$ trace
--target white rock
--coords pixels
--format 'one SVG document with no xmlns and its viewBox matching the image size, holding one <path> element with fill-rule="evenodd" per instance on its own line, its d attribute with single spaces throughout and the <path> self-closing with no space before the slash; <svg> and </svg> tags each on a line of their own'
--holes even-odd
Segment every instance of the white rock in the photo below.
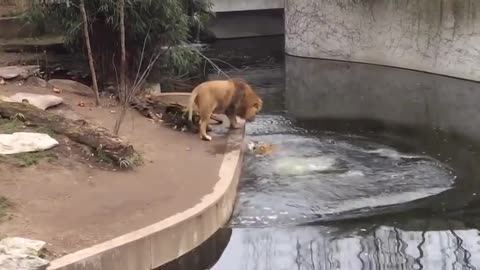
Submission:
<svg viewBox="0 0 480 270">
<path fill-rule="evenodd" d="M 0 67 L 0 78 L 9 79 L 13 79 L 19 77 L 23 79 L 27 78 L 33 75 L 38 72 L 39 72 L 40 69 L 38 65 L 33 65 L 29 66 L 14 66 Z"/>
<path fill-rule="evenodd" d="M 0 95 L 0 101 L 8 102 L 12 102 L 12 100 L 8 97 Z"/>
<path fill-rule="evenodd" d="M 53 95 L 44 95 L 20 92 L 9 97 L 12 102 L 17 102 L 22 103 L 25 99 L 30 104 L 40 109 L 45 110 L 50 107 L 58 105 L 62 103 L 63 99 L 60 97 Z"/>
<path fill-rule="evenodd" d="M 33 152 L 47 150 L 54 147 L 60 143 L 47 134 L 40 133 L 26 132 L 17 132 L 12 134 L 0 134 L 0 153 L 5 155 L 29 152 Z"/>
<path fill-rule="evenodd" d="M 13 237 L 9 238 L 6 238 L 0 241 L 0 269 L 5 270 L 42 270 L 46 269 L 50 261 L 40 258 L 38 252 L 44 247 L 46 243 L 42 241 L 34 240 L 27 239 L 18 237 Z"/>
<path fill-rule="evenodd" d="M 0 252 L 3 254 L 31 255 L 36 256 L 39 251 L 44 247 L 46 243 L 44 241 L 34 240 L 24 238 L 16 237 L 8 237 L 10 238 L 5 238 L 0 241 Z"/>
</svg>

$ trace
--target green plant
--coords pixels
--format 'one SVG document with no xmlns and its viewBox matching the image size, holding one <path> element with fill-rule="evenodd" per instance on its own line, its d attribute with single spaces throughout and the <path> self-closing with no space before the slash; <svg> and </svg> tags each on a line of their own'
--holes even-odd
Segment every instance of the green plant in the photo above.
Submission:
<svg viewBox="0 0 480 270">
<path fill-rule="evenodd" d="M 12 156 L 16 161 L 17 165 L 21 167 L 29 167 L 35 165 L 36 165 L 41 161 L 39 160 L 45 159 L 49 162 L 52 162 L 58 159 L 58 157 L 55 153 L 50 150 L 46 150 L 46 151 L 35 152 L 21 153 L 12 155 Z"/>
<path fill-rule="evenodd" d="M 5 217 L 7 209 L 12 205 L 10 203 L 5 197 L 1 196 L 0 197 L 0 220 L 1 220 Z"/>
<path fill-rule="evenodd" d="M 18 120 L 14 120 L 4 119 L 0 118 L 0 133 L 10 134 L 18 131 L 23 129 L 24 125 L 24 123 Z"/>
<path fill-rule="evenodd" d="M 159 1 L 147 0 L 125 0 L 125 22 L 127 61 L 127 74 L 129 81 L 133 81 L 140 69 L 144 69 L 150 59 L 161 51 L 165 51 L 158 65 L 164 75 L 177 75 L 196 71 L 202 59 L 196 54 L 194 49 L 187 45 L 198 37 L 199 33 L 213 14 L 211 10 L 212 4 L 210 0 L 163 0 Z M 90 0 L 85 2 L 85 7 L 89 23 L 90 37 L 96 68 L 99 73 L 99 80 L 117 80 L 117 66 L 120 66 L 119 14 L 116 0 Z M 26 17 L 28 23 L 56 24 L 60 29 L 69 48 L 76 52 L 85 54 L 82 30 L 82 22 L 78 0 L 71 0 L 69 5 L 65 4 L 45 4 L 36 3 Z"/>
</svg>

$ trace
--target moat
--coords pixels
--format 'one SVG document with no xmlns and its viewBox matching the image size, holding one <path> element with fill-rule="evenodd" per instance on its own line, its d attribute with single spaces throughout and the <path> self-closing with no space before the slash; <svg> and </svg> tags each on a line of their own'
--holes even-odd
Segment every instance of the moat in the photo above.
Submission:
<svg viewBox="0 0 480 270">
<path fill-rule="evenodd" d="M 278 152 L 262 157 L 246 154 L 240 184 L 237 203 L 230 223 L 219 231 L 200 247 L 161 269 L 217 269 L 222 270 L 277 269 L 477 269 L 480 265 L 479 207 L 477 195 L 479 193 L 476 146 L 466 140 L 450 134 L 416 128 L 383 125 L 362 119 L 351 121 L 324 119 L 297 119 L 288 111 L 285 100 L 294 90 L 286 88 L 286 70 L 291 56 L 282 56 L 282 37 L 219 41 L 213 45 L 211 53 L 219 54 L 221 59 L 234 64 L 236 68 L 222 67 L 230 76 L 244 77 L 265 100 L 264 109 L 256 121 L 247 126 L 247 139 L 278 144 Z M 222 77 L 213 71 L 209 78 Z"/>
</svg>

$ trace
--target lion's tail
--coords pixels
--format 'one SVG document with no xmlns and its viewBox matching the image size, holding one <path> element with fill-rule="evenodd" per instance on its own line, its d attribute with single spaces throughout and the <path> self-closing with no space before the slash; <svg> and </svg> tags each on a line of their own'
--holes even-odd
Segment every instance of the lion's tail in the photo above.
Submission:
<svg viewBox="0 0 480 270">
<path fill-rule="evenodd" d="M 198 87 L 199 86 L 195 87 L 191 93 L 188 104 L 188 119 L 191 123 L 192 122 L 193 114 L 193 108 L 195 101 L 196 98 L 198 94 Z"/>
</svg>

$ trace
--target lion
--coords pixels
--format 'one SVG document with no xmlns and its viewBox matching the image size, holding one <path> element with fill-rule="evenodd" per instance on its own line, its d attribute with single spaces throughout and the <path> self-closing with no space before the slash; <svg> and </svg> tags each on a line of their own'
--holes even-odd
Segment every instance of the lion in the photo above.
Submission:
<svg viewBox="0 0 480 270">
<path fill-rule="evenodd" d="M 230 122 L 230 129 L 236 129 L 240 128 L 237 122 L 237 116 L 249 122 L 254 121 L 257 114 L 262 108 L 263 102 L 262 100 L 245 81 L 238 79 L 231 79 L 227 80 L 215 80 L 202 83 L 193 89 L 188 104 L 188 119 L 192 123 L 193 105 L 197 106 L 200 118 L 200 127 L 199 131 L 201 140 L 211 141 L 212 137 L 207 134 L 209 120 L 212 114 L 225 114 L 228 118 Z"/>
<path fill-rule="evenodd" d="M 277 145 L 271 144 L 272 143 L 258 142 L 250 141 L 249 143 L 248 141 L 247 147 L 251 152 L 257 155 L 267 155 L 272 153 L 277 149 Z"/>
</svg>

